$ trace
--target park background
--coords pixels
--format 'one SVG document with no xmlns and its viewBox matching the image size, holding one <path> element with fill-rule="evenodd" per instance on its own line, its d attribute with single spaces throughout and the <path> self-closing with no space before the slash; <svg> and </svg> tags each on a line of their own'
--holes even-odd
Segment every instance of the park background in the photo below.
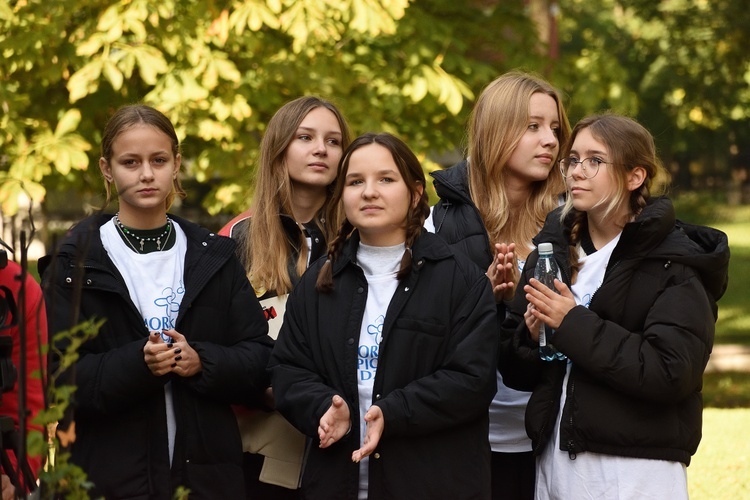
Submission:
<svg viewBox="0 0 750 500">
<path fill-rule="evenodd" d="M 517 68 L 538 73 L 559 87 L 572 124 L 587 114 L 608 109 L 634 117 L 654 134 L 660 156 L 671 176 L 671 191 L 682 219 L 718 227 L 728 232 L 732 254 L 729 291 L 721 302 L 716 342 L 750 346 L 750 302 L 740 286 L 750 278 L 750 51 L 750 9 L 740 0 L 243 0 L 0 0 L 0 237 L 18 250 L 20 234 L 31 235 L 30 260 L 48 252 L 71 223 L 102 206 L 104 190 L 97 164 L 101 132 L 108 117 L 120 105 L 141 101 L 159 108 L 175 123 L 183 148 L 183 181 L 189 195 L 174 211 L 215 230 L 250 204 L 258 145 L 270 116 L 286 101 L 307 94 L 317 94 L 339 104 L 356 135 L 368 131 L 388 131 L 400 136 L 417 152 L 427 171 L 451 165 L 464 154 L 467 116 L 482 88 L 501 73 Z M 750 378 L 739 371 L 707 374 L 705 437 L 688 473 L 692 498 L 750 498 L 750 439 Z"/>
</svg>

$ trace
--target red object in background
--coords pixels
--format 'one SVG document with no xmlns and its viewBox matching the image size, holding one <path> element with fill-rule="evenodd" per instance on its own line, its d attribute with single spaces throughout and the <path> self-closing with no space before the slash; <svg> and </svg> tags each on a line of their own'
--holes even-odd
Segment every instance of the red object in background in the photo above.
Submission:
<svg viewBox="0 0 750 500">
<path fill-rule="evenodd" d="M 245 219 L 251 215 L 251 210 L 247 210 L 234 217 L 227 223 L 222 227 L 218 234 L 222 236 L 226 236 L 231 237 L 231 231 L 232 227 L 242 220 Z"/>
<path fill-rule="evenodd" d="M 28 272 L 25 277 L 25 296 L 24 311 L 18 311 L 25 316 L 26 344 L 26 406 L 29 411 L 26 421 L 26 429 L 42 431 L 43 426 L 30 422 L 44 406 L 42 382 L 38 374 L 46 370 L 46 356 L 40 354 L 40 346 L 48 343 L 47 319 L 41 287 Z M 5 268 L 0 269 L 0 285 L 9 289 L 17 305 L 18 303 L 21 269 L 20 264 L 9 260 Z M 19 425 L 18 409 L 19 386 L 17 380 L 13 389 L 3 394 L 0 406 L 0 414 L 11 417 L 17 430 Z M 3 328 L 15 323 L 14 325 L 0 330 L 0 335 L 9 335 L 13 340 L 11 359 L 17 370 L 19 368 L 21 355 L 20 332 L 17 324 L 19 319 L 7 317 Z M 27 456 L 29 464 L 36 477 L 41 468 L 42 456 Z M 15 454 L 9 450 L 9 457 L 14 469 L 18 469 Z"/>
</svg>

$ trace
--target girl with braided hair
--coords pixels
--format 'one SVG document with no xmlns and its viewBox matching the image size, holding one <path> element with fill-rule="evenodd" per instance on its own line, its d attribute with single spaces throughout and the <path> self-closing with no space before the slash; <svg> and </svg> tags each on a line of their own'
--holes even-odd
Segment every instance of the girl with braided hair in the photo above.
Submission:
<svg viewBox="0 0 750 500">
<path fill-rule="evenodd" d="M 337 235 L 330 243 L 327 257 L 313 264 L 290 295 L 282 328 L 269 363 L 277 408 L 290 422 L 312 440 L 301 480 L 304 498 L 423 498 L 488 498 L 489 490 L 488 405 L 495 391 L 496 333 L 498 328 L 495 302 L 490 282 L 468 258 L 454 254 L 443 240 L 421 228 L 429 211 L 425 190 L 425 177 L 418 159 L 402 141 L 389 134 L 366 134 L 356 139 L 343 155 L 332 200 L 342 208 L 344 217 Z"/>
<path fill-rule="evenodd" d="M 501 373 L 510 387 L 533 391 L 526 412 L 526 424 L 537 460 L 536 498 L 687 498 L 686 468 L 700 441 L 702 412 L 702 376 L 712 348 L 718 301 L 726 289 L 729 252 L 726 234 L 712 228 L 690 225 L 675 219 L 673 205 L 667 198 L 650 196 L 661 167 L 651 134 L 634 120 L 613 114 L 589 116 L 575 126 L 560 166 L 569 193 L 566 205 L 550 213 L 535 243 L 552 242 L 563 281 L 555 280 L 556 293 L 532 278 L 538 252 L 531 253 L 501 332 Z M 537 352 L 540 321 L 555 330 L 552 341 L 568 361 L 542 362 Z"/>
</svg>

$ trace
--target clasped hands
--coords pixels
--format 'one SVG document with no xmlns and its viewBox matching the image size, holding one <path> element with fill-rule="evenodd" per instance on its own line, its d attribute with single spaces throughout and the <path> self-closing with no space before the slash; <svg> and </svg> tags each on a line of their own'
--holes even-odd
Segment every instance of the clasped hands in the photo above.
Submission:
<svg viewBox="0 0 750 500">
<path fill-rule="evenodd" d="M 495 256 L 486 273 L 491 283 L 492 289 L 496 302 L 507 301 L 512 300 L 515 290 L 515 286 L 518 281 L 518 270 L 515 253 L 515 244 L 497 243 L 495 246 Z"/>
<path fill-rule="evenodd" d="M 161 332 L 171 340 L 165 342 L 159 331 L 152 331 L 143 349 L 145 362 L 152 373 L 157 376 L 173 373 L 182 377 L 189 377 L 202 371 L 202 363 L 198 354 L 188 343 L 183 335 L 173 329 Z"/>
<path fill-rule="evenodd" d="M 332 404 L 320 420 L 318 430 L 320 442 L 320 448 L 327 448 L 339 440 L 349 432 L 352 424 L 349 407 L 341 396 L 335 395 L 332 399 Z M 384 428 L 384 419 L 382 411 L 378 406 L 372 405 L 365 414 L 366 430 L 362 447 L 354 451 L 352 455 L 352 460 L 357 463 L 372 453 L 377 447 Z"/>
</svg>

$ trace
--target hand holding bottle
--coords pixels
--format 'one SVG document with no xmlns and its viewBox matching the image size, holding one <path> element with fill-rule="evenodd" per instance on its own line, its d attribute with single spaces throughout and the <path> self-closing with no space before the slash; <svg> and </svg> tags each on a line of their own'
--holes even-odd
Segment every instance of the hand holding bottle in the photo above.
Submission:
<svg viewBox="0 0 750 500">
<path fill-rule="evenodd" d="M 524 289 L 530 305 L 526 313 L 530 315 L 525 321 L 531 330 L 536 322 L 530 321 L 532 316 L 540 320 L 538 341 L 540 357 L 546 361 L 565 359 L 565 355 L 559 352 L 551 343 L 551 338 L 569 310 L 575 307 L 575 301 L 572 294 L 566 285 L 560 281 L 558 267 L 553 255 L 553 248 L 551 243 L 540 243 L 538 247 L 539 258 L 535 268 L 534 277 Z"/>
<path fill-rule="evenodd" d="M 529 313 L 546 325 L 554 329 L 558 328 L 569 311 L 576 305 L 574 297 L 568 286 L 564 283 L 556 279 L 554 282 L 555 291 L 550 290 L 539 281 L 532 278 L 528 284 L 523 288 L 526 293 L 526 298 L 531 305 Z"/>
</svg>

